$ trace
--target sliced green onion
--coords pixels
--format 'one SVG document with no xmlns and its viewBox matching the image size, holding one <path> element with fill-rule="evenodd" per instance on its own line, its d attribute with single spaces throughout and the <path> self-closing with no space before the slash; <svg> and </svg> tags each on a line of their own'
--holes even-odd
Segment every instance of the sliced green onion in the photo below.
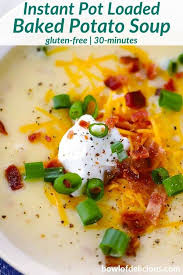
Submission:
<svg viewBox="0 0 183 275">
<path fill-rule="evenodd" d="M 94 179 L 90 179 L 87 184 L 86 191 L 87 196 L 92 199 L 96 201 L 100 200 L 104 195 L 104 185 L 103 181 L 97 178 L 92 178 Z"/>
<path fill-rule="evenodd" d="M 182 64 L 183 64 L 183 54 L 180 54 L 178 57 L 178 61 Z"/>
<path fill-rule="evenodd" d="M 111 228 L 107 229 L 101 242 L 99 246 L 104 254 L 104 255 L 108 255 L 114 257 L 119 257 L 123 256 L 126 252 L 129 242 L 130 238 L 129 237 L 126 233 L 119 230 L 113 229 L 114 228 Z"/>
<path fill-rule="evenodd" d="M 88 199 L 78 204 L 76 208 L 79 215 L 84 226 L 96 223 L 99 219 L 100 220 L 103 216 L 100 210 L 95 201 L 89 198 Z"/>
<path fill-rule="evenodd" d="M 102 123 L 94 123 L 89 126 L 89 130 L 90 134 L 96 137 L 101 138 L 105 137 L 108 133 L 108 126 L 106 124 Z"/>
<path fill-rule="evenodd" d="M 161 90 L 159 100 L 159 106 L 162 107 L 175 111 L 177 111 L 177 112 L 181 110 L 182 106 L 182 96 L 176 93 L 168 91 L 169 90 Z"/>
<path fill-rule="evenodd" d="M 166 192 L 169 195 L 167 196 L 172 196 L 180 193 L 183 192 L 183 175 L 179 174 L 172 177 L 168 178 L 167 179 L 163 181 L 163 184 L 165 188 Z"/>
<path fill-rule="evenodd" d="M 119 163 L 120 162 L 121 162 L 126 159 L 128 158 L 128 153 L 127 155 L 126 151 L 121 151 L 123 152 L 117 153 Z"/>
<path fill-rule="evenodd" d="M 53 101 L 54 109 L 66 108 L 70 108 L 71 104 L 69 95 L 65 94 L 61 94 L 53 97 Z"/>
<path fill-rule="evenodd" d="M 65 194 L 70 194 L 74 192 L 78 189 L 79 189 L 82 183 L 82 179 L 81 178 L 78 174 L 72 173 L 67 173 L 57 178 L 54 182 L 54 188 L 58 193 Z"/>
<path fill-rule="evenodd" d="M 83 114 L 83 109 L 82 102 L 78 101 L 77 101 L 75 102 L 74 102 L 70 108 L 69 112 L 69 116 L 72 117 L 70 118 L 74 120 L 82 116 Z"/>
<path fill-rule="evenodd" d="M 25 179 L 27 180 L 43 178 L 44 176 L 44 169 L 43 162 L 35 162 L 31 163 L 25 163 Z"/>
<path fill-rule="evenodd" d="M 117 153 L 118 158 L 119 162 L 121 162 L 127 158 L 128 158 L 128 156 L 125 150 L 124 149 L 123 144 L 121 142 L 117 142 L 111 145 L 111 149 L 112 153 Z"/>
<path fill-rule="evenodd" d="M 88 107 L 91 102 L 92 102 L 96 105 L 95 106 L 93 113 L 91 115 L 96 119 L 98 116 L 98 105 L 96 99 L 91 95 L 89 95 L 84 98 L 83 109 L 84 113 L 87 113 Z"/>
<path fill-rule="evenodd" d="M 158 168 L 152 171 L 152 177 L 153 181 L 157 184 L 162 184 L 162 183 L 165 179 L 169 178 L 169 174 L 167 170 L 165 168 L 161 167 L 159 168 Z"/>
<path fill-rule="evenodd" d="M 177 62 L 173 61 L 170 61 L 168 67 L 168 71 L 170 75 L 172 75 L 176 73 L 178 69 L 178 65 Z"/>
<path fill-rule="evenodd" d="M 63 167 L 54 167 L 52 168 L 46 168 L 44 171 L 44 181 L 47 182 L 54 182 L 57 178 L 63 174 Z"/>
<path fill-rule="evenodd" d="M 120 141 L 118 142 L 117 142 L 111 145 L 111 149 L 112 153 L 119 153 L 123 151 L 124 149 L 123 145 Z"/>
</svg>

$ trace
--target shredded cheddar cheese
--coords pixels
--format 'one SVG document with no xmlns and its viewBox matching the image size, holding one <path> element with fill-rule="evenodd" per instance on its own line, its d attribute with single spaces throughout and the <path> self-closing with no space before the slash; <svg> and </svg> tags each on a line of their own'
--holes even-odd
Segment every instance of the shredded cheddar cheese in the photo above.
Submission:
<svg viewBox="0 0 183 275">
<path fill-rule="evenodd" d="M 147 78 L 138 82 L 136 77 L 128 72 L 127 68 L 119 64 L 119 57 L 112 54 L 107 56 L 96 57 L 92 54 L 85 59 L 82 59 L 75 55 L 71 59 L 67 61 L 59 59 L 55 62 L 56 67 L 62 68 L 68 78 L 69 82 L 72 86 L 68 93 L 73 101 L 78 100 L 82 100 L 89 94 L 94 96 L 103 115 L 102 120 L 104 121 L 116 114 L 128 115 L 130 111 L 126 104 L 125 95 L 130 91 L 134 91 L 141 90 L 148 101 L 151 97 L 155 95 L 156 87 L 152 86 Z M 118 128 L 119 132 L 123 135 L 128 137 L 130 141 L 130 151 L 133 152 L 133 137 L 138 134 L 146 136 L 151 135 L 156 142 L 165 151 L 166 159 L 164 162 L 164 166 L 172 175 L 178 173 L 183 172 L 182 155 L 183 134 L 182 115 L 180 120 L 180 114 L 162 110 L 156 112 L 156 103 L 148 105 L 149 120 L 150 119 L 152 126 L 146 129 L 129 130 Z M 94 225 L 88 227 L 88 229 L 95 229 L 109 227 L 121 228 L 121 213 L 127 210 L 144 212 L 147 206 L 142 195 L 136 192 L 123 180 L 113 181 L 110 186 L 106 188 L 106 195 L 99 203 L 105 218 L 102 219 Z M 58 152 L 58 145 L 65 132 L 71 127 L 72 123 L 68 114 L 68 110 L 58 110 L 57 114 L 49 112 L 39 107 L 35 109 L 49 120 L 38 124 L 34 123 L 22 126 L 20 130 L 23 134 L 32 133 L 40 130 L 50 137 L 52 137 L 52 142 L 48 142 L 42 137 L 40 142 L 50 150 L 52 158 L 56 156 Z M 45 193 L 51 204 L 57 207 L 61 218 L 64 222 L 64 225 L 68 224 L 67 213 L 63 207 L 63 203 L 67 198 L 56 193 L 50 184 L 45 184 Z M 125 85 L 117 91 L 112 91 L 105 87 L 104 82 L 105 78 L 112 75 L 122 75 L 128 77 L 128 85 Z M 139 48 L 134 46 L 122 46 L 123 49 L 139 58 L 145 67 L 153 63 L 146 52 Z M 156 228 L 162 228 L 166 227 L 179 228 L 183 223 L 178 221 L 174 222 L 168 221 L 165 223 L 157 226 Z M 169 78 L 168 72 L 158 67 L 157 68 L 158 76 L 166 82 Z M 67 206 L 71 209 L 75 208 L 82 198 L 72 198 Z M 55 94 L 52 90 L 48 90 L 45 95 L 44 100 L 47 105 L 51 100 Z M 47 55 L 55 54 L 64 51 L 68 47 L 59 47 L 48 51 Z M 182 79 L 178 80 L 174 79 L 176 82 L 177 92 L 182 93 L 183 87 L 183 83 Z M 114 208 L 109 206 L 108 201 L 112 199 L 114 201 L 117 197 L 117 202 Z M 88 81 L 86 85 L 82 85 L 82 78 Z M 112 62 L 113 67 L 108 66 L 106 61 Z M 148 232 L 155 229 L 154 227 L 149 227 Z"/>
</svg>

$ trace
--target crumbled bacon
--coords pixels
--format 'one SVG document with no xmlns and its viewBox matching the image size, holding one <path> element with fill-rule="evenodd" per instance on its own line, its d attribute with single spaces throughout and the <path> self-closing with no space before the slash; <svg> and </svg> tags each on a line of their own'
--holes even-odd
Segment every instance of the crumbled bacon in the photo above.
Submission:
<svg viewBox="0 0 183 275">
<path fill-rule="evenodd" d="M 105 256 L 105 266 L 108 267 L 118 267 L 116 266 L 125 267 L 130 267 L 130 265 L 125 262 L 122 258 L 118 258 L 109 256 Z"/>
<path fill-rule="evenodd" d="M 125 95 L 126 105 L 131 108 L 135 109 L 139 109 L 145 107 L 146 103 L 146 100 L 144 96 L 140 90 L 139 91 L 131 92 L 130 92 Z"/>
<path fill-rule="evenodd" d="M 32 143 L 36 142 L 37 141 L 41 138 L 41 132 L 36 132 L 38 133 L 34 133 L 28 136 L 28 140 Z"/>
<path fill-rule="evenodd" d="M 168 82 L 164 84 L 164 88 L 170 91 L 173 91 L 173 93 L 176 89 L 174 81 L 171 77 Z"/>
<path fill-rule="evenodd" d="M 157 76 L 157 68 L 155 64 L 151 63 L 147 66 L 147 67 L 146 71 L 148 79 L 150 80 L 154 80 Z"/>
<path fill-rule="evenodd" d="M 116 76 L 111 76 L 107 78 L 104 82 L 106 86 L 112 90 L 117 90 L 128 83 L 128 78 L 125 76 L 120 75 Z"/>
<path fill-rule="evenodd" d="M 133 62 L 139 61 L 140 60 L 136 57 L 128 56 L 124 56 L 120 57 L 120 62 L 125 65 L 128 65 Z"/>
<path fill-rule="evenodd" d="M 139 61 L 136 61 L 132 62 L 129 66 L 129 70 L 128 68 L 129 72 L 130 73 L 137 73 L 140 69 Z"/>
<path fill-rule="evenodd" d="M 139 247 L 140 247 L 140 243 L 139 239 L 135 236 L 133 237 L 131 237 L 130 241 L 126 254 L 128 256 L 136 256 L 136 252 Z"/>
<path fill-rule="evenodd" d="M 125 65 L 126 65 L 130 66 L 128 68 L 130 73 L 135 73 L 139 71 L 140 69 L 140 63 L 138 58 L 129 56 L 124 56 L 120 57 L 120 62 Z"/>
<path fill-rule="evenodd" d="M 51 160 L 45 164 L 45 168 L 52 168 L 61 167 L 62 165 L 58 159 L 55 159 Z"/>
<path fill-rule="evenodd" d="M 148 118 L 148 114 L 146 110 L 141 110 L 139 111 L 138 111 L 132 114 L 131 118 L 132 122 L 142 121 L 143 120 L 147 120 Z"/>
<path fill-rule="evenodd" d="M 160 189 L 155 190 L 151 195 L 149 202 L 146 209 L 146 214 L 150 222 L 155 225 L 156 224 L 162 210 L 164 204 L 166 200 L 167 196 L 164 189 L 160 187 L 158 188 Z"/>
<path fill-rule="evenodd" d="M 3 123 L 2 122 L 1 120 L 0 122 L 0 133 L 4 135 L 8 135 L 8 134 Z"/>
<path fill-rule="evenodd" d="M 80 126 L 86 129 L 88 129 L 90 124 L 90 123 L 83 120 L 82 119 L 79 123 Z"/>
<path fill-rule="evenodd" d="M 118 173 L 116 173 L 116 177 L 126 179 L 130 184 L 132 189 L 136 192 L 138 192 L 144 195 L 144 199 L 148 202 L 148 200 L 156 185 L 152 180 L 151 175 L 149 172 L 151 169 L 151 163 L 149 157 L 148 159 L 132 160 L 129 156 L 129 158 L 125 160 L 121 163 L 117 163 L 118 171 Z M 131 168 L 133 167 L 134 169 Z"/>
<path fill-rule="evenodd" d="M 10 165 L 5 171 L 5 176 L 9 184 L 9 185 L 13 191 L 21 189 L 23 187 L 22 178 L 21 180 L 21 175 L 18 169 L 15 165 Z"/>
<path fill-rule="evenodd" d="M 122 225 L 130 232 L 135 235 L 138 235 L 144 233 L 147 228 L 149 224 L 148 220 L 147 220 L 145 215 L 143 213 L 137 212 L 128 211 L 122 214 Z"/>
<path fill-rule="evenodd" d="M 107 119 L 106 121 L 106 125 L 111 129 L 115 127 L 119 120 L 119 116 L 114 116 L 112 117 Z"/>
<path fill-rule="evenodd" d="M 51 142 L 52 140 L 52 138 L 51 137 L 46 135 L 45 138 L 45 139 L 47 142 Z"/>
<path fill-rule="evenodd" d="M 74 135 L 74 131 L 72 130 L 70 130 L 67 135 L 68 140 L 69 139 L 72 139 Z"/>
<path fill-rule="evenodd" d="M 133 150 L 130 155 L 131 155 L 132 159 L 136 160 L 143 159 L 147 159 L 149 157 L 149 153 L 147 149 L 142 145 L 140 145 L 137 150 Z"/>
<path fill-rule="evenodd" d="M 176 73 L 175 77 L 176 75 L 176 78 L 181 79 L 179 78 L 183 78 L 183 72 L 180 72 Z"/>
</svg>

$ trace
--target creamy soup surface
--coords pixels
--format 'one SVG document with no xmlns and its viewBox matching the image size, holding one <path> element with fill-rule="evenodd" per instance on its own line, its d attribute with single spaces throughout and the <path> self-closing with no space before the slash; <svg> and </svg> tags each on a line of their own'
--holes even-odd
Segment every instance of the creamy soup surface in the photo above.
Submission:
<svg viewBox="0 0 183 275">
<path fill-rule="evenodd" d="M 20 133 L 19 128 L 23 125 L 38 122 L 42 122 L 46 120 L 45 116 L 36 110 L 35 107 L 39 106 L 47 110 L 52 107 L 52 102 L 46 104 L 44 100 L 45 94 L 49 89 L 53 90 L 55 94 L 65 93 L 73 88 L 73 84 L 68 81 L 68 78 L 63 68 L 54 66 L 57 59 L 70 60 L 74 53 L 81 58 L 86 58 L 92 54 L 99 57 L 110 54 L 115 54 L 119 56 L 126 52 L 122 49 L 118 47 L 82 47 L 70 48 L 66 51 L 60 52 L 45 58 L 43 53 L 38 52 L 35 47 L 16 47 L 11 50 L 6 57 L 4 57 L 0 64 L 0 118 L 6 126 L 8 136 L 0 135 L 0 229 L 9 239 L 13 244 L 29 255 L 35 260 L 59 272 L 63 270 L 80 274 L 99 274 L 101 271 L 101 262 L 104 263 L 104 259 L 102 254 L 98 247 L 104 230 L 90 230 L 82 226 L 76 212 L 68 210 L 70 223 L 75 226 L 71 227 L 62 225 L 57 208 L 50 203 L 45 195 L 42 181 L 26 182 L 24 188 L 15 192 L 10 189 L 4 175 L 4 171 L 11 163 L 21 167 L 24 162 L 47 161 L 50 153 L 42 144 L 32 144 L 28 141 L 27 135 Z M 182 265 L 183 233 L 183 228 L 179 227 L 178 229 L 170 229 L 163 228 L 152 232 L 141 237 L 141 246 L 136 256 L 128 258 L 128 263 L 136 265 L 136 264 L 175 265 Z M 159 64 L 164 64 L 168 59 L 173 58 L 182 52 L 183 47 L 146 47 L 145 49 L 150 55 L 152 59 Z M 173 221 L 179 219 L 183 218 L 182 208 L 183 206 L 183 195 L 179 195 L 173 200 L 169 215 Z M 82 87 L 88 87 L 87 79 L 82 79 Z M 110 61 L 105 64 L 111 66 Z M 76 88 L 79 93 L 80 88 Z"/>
</svg>

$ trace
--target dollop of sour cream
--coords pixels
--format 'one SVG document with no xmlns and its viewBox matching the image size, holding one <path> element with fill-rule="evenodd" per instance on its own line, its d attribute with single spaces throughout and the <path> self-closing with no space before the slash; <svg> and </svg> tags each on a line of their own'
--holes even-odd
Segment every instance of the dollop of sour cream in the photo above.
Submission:
<svg viewBox="0 0 183 275">
<path fill-rule="evenodd" d="M 116 166 L 117 154 L 111 152 L 111 144 L 116 142 L 121 141 L 124 147 L 124 150 L 128 150 L 130 145 L 128 138 L 121 136 L 119 132 L 116 128 L 111 129 L 105 137 L 101 138 L 96 137 L 90 134 L 88 128 L 81 127 L 80 124 L 81 120 L 90 124 L 97 123 L 94 118 L 90 115 L 83 115 L 80 119 L 76 121 L 74 126 L 68 130 L 61 140 L 59 147 L 58 158 L 63 165 L 67 172 L 77 173 L 82 179 L 82 185 L 80 189 L 73 193 L 74 197 L 80 195 L 83 186 L 89 179 L 94 178 L 104 179 L 104 171 L 109 170 Z"/>
</svg>

